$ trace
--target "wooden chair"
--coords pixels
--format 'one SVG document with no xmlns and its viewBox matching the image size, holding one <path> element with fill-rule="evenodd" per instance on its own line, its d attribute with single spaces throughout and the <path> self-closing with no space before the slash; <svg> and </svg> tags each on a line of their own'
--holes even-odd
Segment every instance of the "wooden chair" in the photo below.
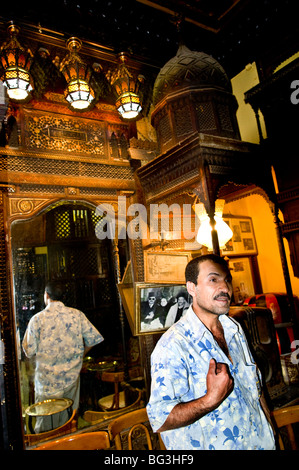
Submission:
<svg viewBox="0 0 299 470">
<path fill-rule="evenodd" d="M 51 439 L 54 439 L 58 437 L 63 436 L 72 432 L 75 432 L 77 428 L 76 410 L 74 410 L 71 417 L 66 423 L 59 427 L 52 430 L 40 433 L 34 434 L 25 434 L 24 438 L 26 446 L 30 446 L 34 445 L 39 442 Z"/>
<path fill-rule="evenodd" d="M 295 406 L 290 406 L 273 411 L 272 414 L 276 425 L 278 429 L 278 433 L 279 443 L 280 450 L 285 450 L 285 445 L 282 438 L 282 428 L 286 429 L 286 434 L 292 450 L 299 450 L 298 442 L 296 442 L 296 438 L 292 424 L 299 423 L 299 405 L 293 405 Z"/>
<path fill-rule="evenodd" d="M 71 436 L 63 437 L 51 442 L 46 443 L 35 448 L 34 450 L 101 450 L 110 448 L 110 442 L 108 433 L 105 431 L 97 431 L 95 432 L 90 432 L 86 433 L 78 434 Z"/>
<path fill-rule="evenodd" d="M 121 439 L 121 432 L 127 430 L 128 430 L 127 438 L 128 446 L 128 450 L 133 450 L 133 434 L 137 432 L 139 436 L 144 435 L 148 449 L 146 450 L 152 450 L 153 446 L 151 437 L 150 432 L 148 428 L 144 423 L 148 423 L 148 416 L 145 408 L 142 408 L 125 414 L 114 419 L 108 426 L 108 430 L 110 441 L 114 441 L 116 450 L 123 450 Z M 158 437 L 160 450 L 165 450 L 165 447 L 159 434 Z"/>
<path fill-rule="evenodd" d="M 119 386 L 121 382 L 124 382 L 124 372 L 106 372 L 108 371 L 102 373 L 101 378 L 102 382 L 109 382 L 114 384 L 114 395 L 109 395 L 100 399 L 99 399 L 98 403 L 100 407 L 103 411 L 107 411 L 118 410 L 120 407 L 120 393 Z"/>
<path fill-rule="evenodd" d="M 110 419 L 122 414 L 130 412 L 140 407 L 141 400 L 142 396 L 142 392 L 140 390 L 136 390 L 136 394 L 135 399 L 132 404 L 125 407 L 120 407 L 119 409 L 110 411 L 98 411 L 88 410 L 84 412 L 83 419 L 90 424 L 96 424 L 108 419 Z"/>
<path fill-rule="evenodd" d="M 101 398 L 98 400 L 98 404 L 101 411 L 88 410 L 84 413 L 83 418 L 86 421 L 95 424 L 107 419 L 113 418 L 121 414 L 132 411 L 140 406 L 142 395 L 142 391 L 138 389 L 134 388 L 124 381 L 125 377 L 123 372 L 110 372 L 106 371 L 101 374 L 101 380 L 104 382 L 114 383 L 114 393 Z M 122 390 L 119 389 L 121 385 Z"/>
</svg>

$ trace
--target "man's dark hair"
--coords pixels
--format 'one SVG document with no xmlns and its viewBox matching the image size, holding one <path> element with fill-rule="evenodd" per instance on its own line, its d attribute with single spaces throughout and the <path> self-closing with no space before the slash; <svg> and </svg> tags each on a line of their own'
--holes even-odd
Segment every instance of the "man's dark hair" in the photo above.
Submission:
<svg viewBox="0 0 299 470">
<path fill-rule="evenodd" d="M 55 301 L 60 301 L 63 299 L 64 291 L 63 287 L 60 281 L 54 281 L 56 280 L 52 281 L 48 281 L 45 287 L 45 291 L 49 296 L 51 300 Z"/>
<path fill-rule="evenodd" d="M 206 254 L 208 255 L 203 255 L 195 258 L 190 261 L 187 265 L 185 271 L 185 276 L 186 282 L 190 281 L 196 285 L 200 267 L 198 266 L 203 262 L 209 260 L 224 267 L 227 271 L 229 274 L 230 270 L 229 269 L 228 264 L 224 258 L 220 256 L 213 254 Z"/>
<path fill-rule="evenodd" d="M 183 297 L 186 301 L 188 296 L 187 292 L 182 290 L 183 291 L 178 292 L 178 294 L 176 296 L 177 300 L 179 297 Z"/>
</svg>

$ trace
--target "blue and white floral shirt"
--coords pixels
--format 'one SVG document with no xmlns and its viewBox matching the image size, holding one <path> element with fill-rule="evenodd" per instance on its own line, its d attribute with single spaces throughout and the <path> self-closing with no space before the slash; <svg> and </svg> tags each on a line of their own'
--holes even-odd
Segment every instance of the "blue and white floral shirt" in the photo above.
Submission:
<svg viewBox="0 0 299 470">
<path fill-rule="evenodd" d="M 151 369 L 152 379 L 150 400 L 147 406 L 147 411 L 152 428 L 156 432 L 162 425 L 175 405 L 182 402 L 188 402 L 203 396 L 206 392 L 206 378 L 209 367 L 210 359 L 214 358 L 217 362 L 227 363 L 234 381 L 234 388 L 230 395 L 222 402 L 218 408 L 204 416 L 192 424 L 185 427 L 162 432 L 161 436 L 167 449 L 172 450 L 248 450 L 261 449 L 270 450 L 275 449 L 274 439 L 271 427 L 266 418 L 259 401 L 261 377 L 249 350 L 244 333 L 236 321 L 224 314 L 219 317 L 225 333 L 225 337 L 233 363 L 227 357 L 214 339 L 212 334 L 198 318 L 190 306 L 187 313 L 162 336 L 156 346 L 151 358 Z"/>
<path fill-rule="evenodd" d="M 102 336 L 81 311 L 67 307 L 61 301 L 56 301 L 50 303 L 44 310 L 38 313 L 31 318 L 27 327 L 22 344 L 25 353 L 29 358 L 36 355 L 35 378 L 35 391 L 38 396 L 42 396 L 49 397 L 56 392 L 69 387 L 75 383 L 80 373 L 83 357 L 85 347 L 92 347 L 104 340 Z"/>
</svg>

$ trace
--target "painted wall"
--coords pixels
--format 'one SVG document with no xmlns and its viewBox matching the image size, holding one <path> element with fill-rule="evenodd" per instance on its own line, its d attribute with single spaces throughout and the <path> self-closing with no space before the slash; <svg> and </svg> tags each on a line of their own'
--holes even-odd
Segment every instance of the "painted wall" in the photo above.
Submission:
<svg viewBox="0 0 299 470">
<path fill-rule="evenodd" d="M 286 292 L 275 228 L 273 217 L 269 206 L 267 202 L 262 196 L 256 195 L 251 196 L 229 204 L 225 205 L 225 213 L 229 212 L 234 215 L 246 215 L 252 217 L 259 253 L 258 260 L 263 289 L 264 292 Z M 237 113 L 237 118 L 240 130 L 242 140 L 253 143 L 259 143 L 259 138 L 256 118 L 254 112 L 249 104 L 245 104 L 244 99 L 244 93 L 258 84 L 259 80 L 256 64 L 252 63 L 247 65 L 247 67 L 231 80 L 234 95 L 235 95 L 239 105 Z M 294 294 L 299 296 L 299 279 L 294 277 L 290 259 L 288 243 L 284 239 L 284 243 L 293 292 Z M 264 119 L 261 113 L 259 115 L 263 136 L 265 139 L 266 133 Z M 276 70 L 278 70 L 299 56 L 299 52 L 280 65 Z M 282 214 L 279 218 L 283 221 Z"/>
<path fill-rule="evenodd" d="M 258 262 L 263 290 L 263 292 L 286 292 L 285 283 L 282 268 L 273 215 L 267 202 L 261 195 L 252 195 L 237 201 L 225 204 L 224 211 L 225 215 L 231 214 L 232 215 L 248 216 L 252 218 L 257 245 L 258 251 Z M 291 279 L 292 288 L 295 295 L 299 296 L 299 279 L 294 277 L 291 266 L 287 241 L 285 244 L 289 270 Z"/>
<path fill-rule="evenodd" d="M 247 65 L 244 70 L 243 70 L 231 80 L 233 93 L 238 101 L 239 107 L 236 114 L 239 126 L 241 137 L 242 140 L 253 143 L 258 143 L 260 142 L 255 114 L 250 104 L 246 104 L 244 100 L 244 93 L 251 89 L 259 83 L 259 79 L 256 64 L 252 63 Z M 259 116 L 264 139 L 266 137 L 266 133 L 263 115 L 259 111 Z"/>
</svg>

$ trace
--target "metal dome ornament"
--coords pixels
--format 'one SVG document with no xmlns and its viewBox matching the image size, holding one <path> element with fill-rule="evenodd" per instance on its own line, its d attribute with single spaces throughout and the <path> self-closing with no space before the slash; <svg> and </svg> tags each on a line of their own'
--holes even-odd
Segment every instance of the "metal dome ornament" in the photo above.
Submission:
<svg viewBox="0 0 299 470">
<path fill-rule="evenodd" d="M 127 66 L 128 57 L 127 53 L 122 52 L 118 56 L 119 64 L 115 72 L 111 74 L 110 81 L 112 86 L 113 86 L 117 96 L 115 104 L 120 115 L 125 119 L 134 119 L 139 115 L 142 110 L 141 100 L 139 94 L 140 85 L 144 82 L 144 76 L 139 74 L 136 78 L 129 70 Z"/>
<path fill-rule="evenodd" d="M 85 110 L 89 108 L 95 97 L 94 91 L 90 85 L 90 83 L 92 72 L 90 67 L 86 65 L 77 52 L 81 49 L 82 43 L 78 38 L 72 37 L 67 42 L 67 46 L 69 53 L 61 63 L 60 70 L 63 74 L 67 82 L 67 87 L 65 91 L 65 97 L 72 109 L 79 110 Z"/>
<path fill-rule="evenodd" d="M 3 44 L 0 50 L 0 57 L 2 69 L 0 78 L 7 89 L 7 92 L 10 99 L 16 101 L 23 101 L 27 99 L 33 89 L 33 84 L 31 76 L 29 72 L 33 57 L 31 50 L 21 45 L 17 37 L 20 30 L 16 25 L 10 24 L 7 31 L 10 36 L 9 40 Z"/>
<path fill-rule="evenodd" d="M 211 56 L 203 52 L 190 50 L 187 46 L 181 44 L 178 49 L 176 55 L 167 62 L 161 69 L 155 81 L 153 93 L 153 102 L 155 106 L 171 93 L 176 93 L 187 88 L 194 88 L 203 89 L 215 88 L 228 93 L 232 93 L 232 88 L 231 83 L 225 71 L 218 61 Z"/>
</svg>

